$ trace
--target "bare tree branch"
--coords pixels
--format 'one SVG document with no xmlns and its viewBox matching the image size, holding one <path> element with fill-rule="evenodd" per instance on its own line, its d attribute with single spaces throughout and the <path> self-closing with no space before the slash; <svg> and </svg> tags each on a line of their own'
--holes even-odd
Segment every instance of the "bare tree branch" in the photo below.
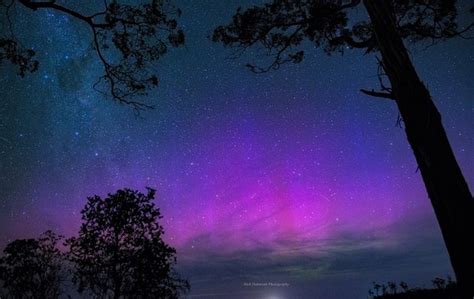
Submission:
<svg viewBox="0 0 474 299">
<path fill-rule="evenodd" d="M 373 89 L 369 91 L 369 90 L 364 89 L 360 89 L 361 92 L 367 95 L 374 97 L 382 98 L 386 99 L 395 100 L 394 96 L 390 93 L 384 92 L 378 92 L 373 90 Z"/>
<path fill-rule="evenodd" d="M 77 10 L 69 8 L 54 1 L 12 0 L 10 6 L 16 2 L 33 11 L 45 9 L 59 12 L 81 21 L 91 29 L 92 35 L 92 42 L 98 58 L 103 66 L 104 73 L 93 87 L 120 103 L 132 106 L 137 113 L 143 110 L 152 109 L 154 106 L 135 99 L 147 94 L 150 89 L 158 85 L 158 78 L 152 70 L 155 62 L 167 53 L 170 48 L 179 47 L 184 44 L 184 33 L 179 27 L 175 18 L 180 16 L 181 11 L 170 4 L 168 0 L 151 0 L 143 4 L 120 4 L 116 1 L 109 2 L 103 1 L 103 9 L 89 15 L 84 14 Z M 4 58 L 20 67 L 19 75 L 24 76 L 27 71 L 35 72 L 39 63 L 31 58 L 36 54 L 33 50 L 22 50 L 18 45 L 16 38 L 0 38 L 0 64 Z M 9 8 L 7 6 L 7 17 Z"/>
</svg>

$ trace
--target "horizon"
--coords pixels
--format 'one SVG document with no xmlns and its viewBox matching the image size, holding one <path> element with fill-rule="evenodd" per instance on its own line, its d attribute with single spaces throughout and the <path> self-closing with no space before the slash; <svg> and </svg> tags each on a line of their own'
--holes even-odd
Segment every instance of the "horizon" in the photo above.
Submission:
<svg viewBox="0 0 474 299">
<path fill-rule="evenodd" d="M 358 89 L 377 86 L 375 57 L 354 49 L 341 55 L 326 56 L 321 50 L 311 50 L 301 64 L 283 66 L 276 71 L 256 76 L 245 68 L 248 58 L 227 59 L 231 51 L 207 38 L 212 29 L 228 22 L 239 4 L 246 6 L 250 1 L 207 2 L 199 4 L 187 0 L 176 3 L 184 11 L 178 22 L 186 29 L 186 47 L 170 51 L 159 63 L 160 86 L 149 95 L 157 107 L 136 118 L 131 108 L 106 99 L 91 87 L 94 78 L 100 75 L 101 69 L 90 49 L 86 27 L 60 14 L 43 11 L 22 13 L 26 16 L 17 27 L 18 35 L 36 46 L 41 64 L 38 71 L 21 80 L 9 65 L 3 65 L 0 116 L 0 190 L 0 248 L 15 239 L 35 237 L 49 228 L 68 237 L 77 233 L 81 221 L 80 212 L 89 195 L 103 196 L 124 187 L 144 191 L 147 186 L 156 189 L 156 204 L 161 210 L 166 242 L 177 249 L 177 270 L 192 283 L 188 298 L 314 298 L 365 298 L 372 282 L 405 281 L 414 286 L 428 285 L 434 277 L 454 276 L 436 218 L 404 131 L 396 125 L 398 112 L 394 103 L 365 96 Z M 474 42 L 455 38 L 429 48 L 411 47 L 411 56 L 421 78 L 428 87 L 441 115 L 456 158 L 469 185 L 474 184 L 472 103 L 474 68 Z"/>
</svg>

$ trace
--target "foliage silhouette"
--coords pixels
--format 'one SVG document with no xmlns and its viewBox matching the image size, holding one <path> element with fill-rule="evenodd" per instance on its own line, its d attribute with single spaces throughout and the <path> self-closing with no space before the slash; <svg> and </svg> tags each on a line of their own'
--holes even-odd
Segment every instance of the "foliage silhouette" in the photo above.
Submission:
<svg viewBox="0 0 474 299">
<path fill-rule="evenodd" d="M 18 75 L 23 77 L 29 72 L 35 72 L 38 68 L 38 61 L 32 59 L 35 53 L 32 49 L 26 50 L 22 49 L 18 44 L 18 42 L 12 39 L 2 38 L 0 36 L 0 66 L 6 60 L 10 61 L 10 62 L 18 67 Z"/>
<path fill-rule="evenodd" d="M 77 284 L 79 292 L 90 291 L 96 296 L 102 298 L 178 298 L 181 293 L 186 293 L 189 289 L 189 283 L 185 280 L 180 278 L 173 268 L 176 263 L 176 251 L 162 240 L 163 228 L 157 221 L 162 217 L 159 209 L 152 203 L 155 193 L 153 189 L 147 188 L 147 194 L 128 189 L 119 190 L 105 198 L 97 196 L 89 197 L 85 208 L 81 211 L 83 222 L 80 228 L 79 236 L 68 239 L 66 243 L 69 247 L 68 257 L 73 264 L 73 281 Z"/>
<path fill-rule="evenodd" d="M 3 252 L 4 256 L 0 258 L 0 279 L 3 283 L 3 288 L 8 291 L 7 296 L 14 298 L 58 298 L 60 294 L 60 289 L 63 278 L 62 267 L 63 255 L 57 247 L 57 243 L 63 238 L 50 231 L 46 231 L 37 239 L 22 239 L 16 240 L 8 244 Z"/>
<path fill-rule="evenodd" d="M 448 276 L 447 279 L 437 277 L 432 280 L 433 288 L 430 289 L 426 288 L 409 288 L 407 284 L 402 281 L 398 285 L 394 282 L 388 282 L 387 285 L 383 284 L 373 283 L 373 287 L 368 291 L 369 299 L 444 299 L 448 298 L 457 299 L 465 298 L 461 293 L 456 283 L 452 281 L 451 277 Z M 379 291 L 381 287 L 383 291 Z"/>
<path fill-rule="evenodd" d="M 0 64 L 6 59 L 18 67 L 18 72 L 20 76 L 24 77 L 26 73 L 37 71 L 39 62 L 35 58 L 35 50 L 23 48 L 11 29 L 13 20 L 19 16 L 14 15 L 16 5 L 33 11 L 42 10 L 48 10 L 64 14 L 83 23 L 91 29 L 93 45 L 98 59 L 104 68 L 104 73 L 93 86 L 98 90 L 111 97 L 119 103 L 131 105 L 136 112 L 154 107 L 152 105 L 136 100 L 136 96 L 146 95 L 148 90 L 158 85 L 158 77 L 152 71 L 152 64 L 165 55 L 170 48 L 178 47 L 184 44 L 185 37 L 183 31 L 179 29 L 176 18 L 180 16 L 181 11 L 173 6 L 168 0 L 155 0 L 147 1 L 143 4 L 122 4 L 117 1 L 101 1 L 99 5 L 103 4 L 103 8 L 91 14 L 85 14 L 85 9 L 73 9 L 53 1 L 10 0 L 0 0 L 0 13 L 3 14 L 9 28 L 9 34 L 0 38 Z"/>
<path fill-rule="evenodd" d="M 362 49 L 366 53 L 379 53 L 379 78 L 380 90 L 360 90 L 365 94 L 394 102 L 397 106 L 404 124 L 407 137 L 416 158 L 425 186 L 438 220 L 458 283 L 467 294 L 474 295 L 474 243 L 472 239 L 474 232 L 474 201 L 468 186 L 454 156 L 441 121 L 441 117 L 427 89 L 418 76 L 403 42 L 424 42 L 430 45 L 452 37 L 464 37 L 474 26 L 474 22 L 460 29 L 457 21 L 458 13 L 455 0 L 353 0 L 349 1 L 309 0 L 271 0 L 266 4 L 251 7 L 245 10 L 239 8 L 229 24 L 215 29 L 212 37 L 213 41 L 222 43 L 226 46 L 237 49 L 235 55 L 239 56 L 251 47 L 261 47 L 269 60 L 264 66 L 252 63 L 247 65 L 253 72 L 262 73 L 277 69 L 283 64 L 288 62 L 299 63 L 304 59 L 303 41 L 309 41 L 329 54 L 336 52 L 343 52 L 347 49 Z M 350 20 L 349 10 L 362 6 L 366 9 L 369 18 L 365 20 Z"/>
</svg>

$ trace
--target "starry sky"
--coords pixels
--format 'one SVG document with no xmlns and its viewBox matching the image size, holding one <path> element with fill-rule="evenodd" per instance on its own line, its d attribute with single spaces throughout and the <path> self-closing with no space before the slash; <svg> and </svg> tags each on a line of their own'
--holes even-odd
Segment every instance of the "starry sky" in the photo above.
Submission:
<svg viewBox="0 0 474 299">
<path fill-rule="evenodd" d="M 403 130 L 396 126 L 398 112 L 393 102 L 363 96 L 358 89 L 377 87 L 375 57 L 355 51 L 329 57 L 308 44 L 306 59 L 300 65 L 288 65 L 275 72 L 258 75 L 249 72 L 244 65 L 254 57 L 230 58 L 231 52 L 208 38 L 215 26 L 227 23 L 237 7 L 254 1 L 202 1 L 180 0 L 175 3 L 183 12 L 180 23 L 186 33 L 186 46 L 169 52 L 155 67 L 162 84 L 145 99 L 157 107 L 136 117 L 131 108 L 110 101 L 92 89 L 92 84 L 102 73 L 101 65 L 92 50 L 89 31 L 82 23 L 56 12 L 46 11 L 31 12 L 17 7 L 14 30 L 25 46 L 34 47 L 41 63 L 38 71 L 24 79 L 18 78 L 10 65 L 0 67 L 0 246 L 17 238 L 34 237 L 48 228 L 71 237 L 80 226 L 80 211 L 89 195 L 103 195 L 124 187 L 142 190 L 149 186 L 157 189 L 157 203 L 162 212 L 166 240 L 178 250 L 178 270 L 190 280 L 192 288 L 189 298 L 364 298 L 373 281 L 404 280 L 414 285 L 429 285 L 431 278 L 452 273 L 435 218 Z M 443 121 L 458 161 L 470 186 L 474 184 L 473 147 L 474 42 L 462 39 L 449 41 L 426 49 L 422 46 L 409 48 L 417 69 L 443 115 Z M 87 10 L 93 7 L 71 3 L 72 7 Z M 359 17 L 365 17 L 365 11 L 358 11 Z"/>
</svg>

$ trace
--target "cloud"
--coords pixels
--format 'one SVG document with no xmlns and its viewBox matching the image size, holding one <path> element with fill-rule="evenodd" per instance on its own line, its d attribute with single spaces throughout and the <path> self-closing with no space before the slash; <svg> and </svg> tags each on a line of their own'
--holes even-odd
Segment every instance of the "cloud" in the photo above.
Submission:
<svg viewBox="0 0 474 299">
<path fill-rule="evenodd" d="M 289 238 L 281 238 L 270 246 L 232 252 L 232 253 L 207 250 L 178 254 L 179 271 L 189 278 L 192 286 L 191 297 L 222 298 L 260 298 L 271 290 L 281 291 L 291 298 L 298 293 L 299 298 L 313 298 L 315 292 L 321 292 L 330 298 L 340 298 L 340 296 L 364 296 L 373 281 L 404 280 L 416 283 L 420 281 L 428 282 L 434 276 L 451 274 L 446 252 L 436 226 L 429 218 L 400 223 L 371 232 L 371 237 L 364 233 L 351 233 L 343 232 L 323 240 L 296 240 Z M 269 282 L 278 283 L 289 283 L 289 287 L 285 289 L 280 287 L 246 287 L 245 283 L 261 283 Z M 213 237 L 209 233 L 201 235 L 193 241 L 194 244 L 205 243 Z M 328 290 L 327 285 L 341 285 L 341 290 Z M 417 233 L 412 232 L 413 225 L 418 226 Z"/>
</svg>

